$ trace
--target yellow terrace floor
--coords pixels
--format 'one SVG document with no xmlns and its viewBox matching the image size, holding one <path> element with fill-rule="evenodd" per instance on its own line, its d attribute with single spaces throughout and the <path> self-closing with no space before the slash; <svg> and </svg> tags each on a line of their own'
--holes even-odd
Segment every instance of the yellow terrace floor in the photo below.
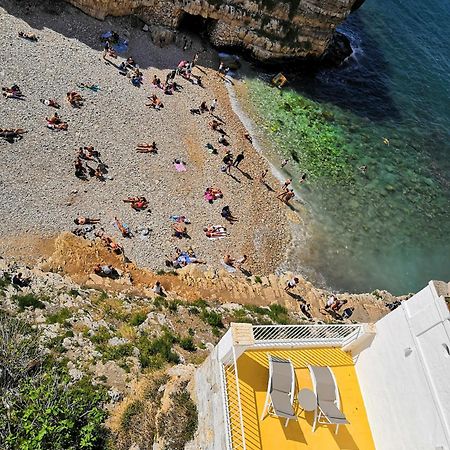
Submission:
<svg viewBox="0 0 450 450">
<path fill-rule="evenodd" d="M 339 348 L 305 348 L 290 350 L 255 350 L 247 351 L 239 357 L 237 364 L 247 450 L 298 450 L 305 449 L 330 450 L 338 449 L 353 450 L 370 450 L 375 449 L 357 377 L 351 357 Z M 337 436 L 335 432 L 335 425 L 319 425 L 312 433 L 313 412 L 303 412 L 297 407 L 298 420 L 289 422 L 288 426 L 284 428 L 285 420 L 267 416 L 262 422 L 260 419 L 266 396 L 268 377 L 268 354 L 291 360 L 295 368 L 297 383 L 297 390 L 305 387 L 312 389 L 312 384 L 307 365 L 330 366 L 336 378 L 341 398 L 341 409 L 351 424 L 340 426 Z M 235 377 L 227 375 L 229 401 L 235 394 Z M 231 428 L 235 430 L 240 427 L 237 419 L 235 423 L 231 423 Z"/>
</svg>

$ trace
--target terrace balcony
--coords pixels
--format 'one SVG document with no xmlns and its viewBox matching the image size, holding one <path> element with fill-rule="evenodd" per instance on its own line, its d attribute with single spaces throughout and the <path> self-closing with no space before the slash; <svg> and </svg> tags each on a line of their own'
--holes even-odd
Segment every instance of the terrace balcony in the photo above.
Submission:
<svg viewBox="0 0 450 450">
<path fill-rule="evenodd" d="M 318 449 L 360 449 L 369 450 L 375 448 L 352 356 L 346 351 L 356 345 L 362 345 L 370 334 L 365 325 L 332 325 L 254 326 L 247 324 L 233 324 L 218 346 L 218 357 L 221 362 L 224 406 L 228 450 L 269 450 L 276 449 L 285 450 Z M 295 400 L 294 409 L 298 420 L 290 420 L 285 428 L 285 418 L 268 416 L 261 420 L 266 397 L 269 374 L 269 355 L 291 360 L 295 370 L 296 390 L 307 388 L 312 389 L 312 382 L 307 365 L 329 366 L 334 374 L 340 394 L 341 404 L 340 408 L 350 423 L 340 426 L 337 435 L 335 425 L 320 425 L 313 431 L 314 412 L 305 412 Z"/>
</svg>

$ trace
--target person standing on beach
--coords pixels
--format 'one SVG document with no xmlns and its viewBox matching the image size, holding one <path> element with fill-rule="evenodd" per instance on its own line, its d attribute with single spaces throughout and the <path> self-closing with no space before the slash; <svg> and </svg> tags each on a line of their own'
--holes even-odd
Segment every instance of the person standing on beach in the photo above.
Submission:
<svg viewBox="0 0 450 450">
<path fill-rule="evenodd" d="M 200 54 L 196 53 L 193 58 L 192 63 L 192 68 L 196 66 L 199 56 L 199 55 Z"/>
<path fill-rule="evenodd" d="M 288 164 L 289 160 L 290 159 L 284 159 L 281 164 L 281 168 L 283 168 Z"/>
<path fill-rule="evenodd" d="M 218 68 L 218 72 L 221 73 L 224 71 L 224 63 L 221 61 Z"/>
<path fill-rule="evenodd" d="M 213 114 L 217 106 L 217 99 L 215 98 L 212 102 L 210 106 L 210 110 L 211 114 Z"/>
<path fill-rule="evenodd" d="M 282 186 L 281 189 L 282 192 L 284 192 L 288 191 L 288 189 L 292 181 L 291 179 L 286 179 L 286 180 Z"/>
<path fill-rule="evenodd" d="M 265 184 L 265 177 L 267 176 L 268 170 L 269 169 L 265 169 L 261 174 L 258 179 L 260 183 Z"/>
<path fill-rule="evenodd" d="M 236 157 L 235 162 L 234 160 L 233 166 L 237 168 L 244 158 L 244 151 L 241 151 Z"/>
</svg>

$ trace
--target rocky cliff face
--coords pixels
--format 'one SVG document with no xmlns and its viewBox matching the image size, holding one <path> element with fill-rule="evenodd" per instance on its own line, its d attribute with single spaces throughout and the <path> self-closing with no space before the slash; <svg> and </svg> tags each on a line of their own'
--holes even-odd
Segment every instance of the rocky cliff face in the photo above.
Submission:
<svg viewBox="0 0 450 450">
<path fill-rule="evenodd" d="M 201 30 L 206 32 L 212 44 L 218 47 L 239 47 L 251 52 L 252 56 L 261 61 L 271 61 L 295 59 L 321 59 L 333 45 L 336 27 L 345 20 L 348 15 L 364 2 L 360 0 L 287 0 L 283 2 L 271 0 L 67 0 L 88 14 L 103 20 L 107 15 L 120 16 L 134 14 L 150 25 L 162 26 L 174 30 L 195 17 L 203 19 Z"/>
</svg>

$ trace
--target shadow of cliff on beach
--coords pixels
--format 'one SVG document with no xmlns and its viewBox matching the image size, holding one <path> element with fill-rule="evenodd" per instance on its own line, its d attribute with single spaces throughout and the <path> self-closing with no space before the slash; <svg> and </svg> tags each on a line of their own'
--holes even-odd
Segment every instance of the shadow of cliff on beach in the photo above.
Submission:
<svg viewBox="0 0 450 450">
<path fill-rule="evenodd" d="M 382 50 L 365 26 L 361 10 L 349 16 L 341 31 L 348 36 L 355 51 L 340 67 L 333 69 L 309 70 L 303 65 L 286 64 L 272 69 L 264 68 L 253 61 L 254 72 L 248 76 L 261 76 L 269 82 L 275 72 L 283 71 L 289 79 L 289 86 L 301 94 L 314 100 L 328 102 L 374 121 L 397 120 L 401 115 L 391 96 L 389 85 L 389 66 L 384 57 Z M 37 30 L 50 29 L 71 39 L 75 39 L 96 50 L 102 51 L 101 34 L 112 29 L 129 42 L 128 51 L 119 56 L 126 57 L 132 55 L 142 69 L 153 67 L 163 70 L 175 68 L 181 59 L 190 60 L 196 52 L 201 52 L 211 46 L 189 27 L 176 32 L 178 44 L 162 47 L 155 45 L 152 41 L 150 33 L 142 31 L 144 22 L 134 15 L 122 17 L 107 17 L 104 22 L 91 17 L 62 0 L 24 0 L 20 1 L 8 0 L 0 0 L 0 5 L 9 13 L 23 20 L 31 27 Z M 200 54 L 199 63 L 203 66 L 217 69 L 218 59 L 214 57 L 214 51 Z M 195 44 L 183 50 L 186 40 Z"/>
<path fill-rule="evenodd" d="M 152 67 L 163 70 L 174 69 L 181 60 L 191 60 L 196 52 L 200 53 L 199 64 L 206 67 L 217 67 L 218 59 L 211 58 L 210 54 L 202 53 L 206 49 L 206 45 L 199 36 L 189 30 L 182 30 L 175 32 L 176 41 L 164 46 L 155 45 L 152 40 L 150 32 L 143 32 L 144 22 L 135 15 L 116 17 L 109 16 L 103 21 L 94 18 L 62 0 L 0 0 L 0 7 L 4 8 L 8 13 L 26 22 L 39 35 L 39 30 L 50 29 L 70 39 L 74 39 L 98 51 L 104 50 L 100 35 L 113 29 L 123 39 L 128 40 L 128 47 L 126 51 L 118 55 L 123 58 L 132 56 L 142 70 Z M 24 32 L 31 31 L 24 26 Z"/>
</svg>

